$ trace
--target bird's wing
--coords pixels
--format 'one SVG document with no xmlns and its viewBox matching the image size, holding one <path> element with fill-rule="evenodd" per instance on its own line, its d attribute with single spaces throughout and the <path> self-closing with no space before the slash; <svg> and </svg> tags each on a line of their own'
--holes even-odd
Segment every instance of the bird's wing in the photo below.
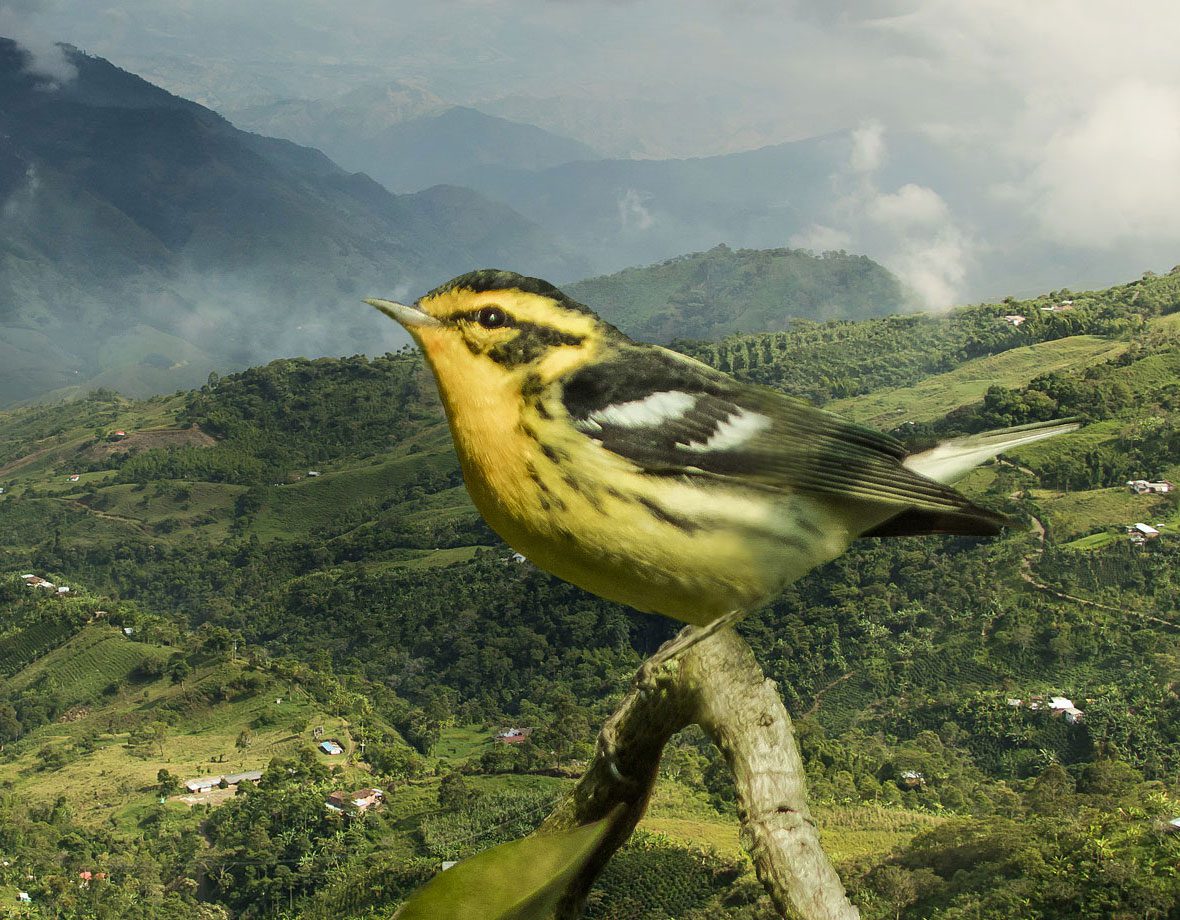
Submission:
<svg viewBox="0 0 1180 920">
<path fill-rule="evenodd" d="M 575 427 L 607 449 L 653 474 L 699 476 L 738 482 L 748 487 L 787 492 L 806 491 L 896 507 L 898 515 L 892 529 L 889 521 L 874 530 L 873 535 L 924 533 L 996 534 L 1005 518 L 974 505 L 956 491 L 901 465 L 907 453 L 899 441 L 766 388 L 742 384 L 706 366 L 663 349 L 636 347 L 621 350 L 616 358 L 579 370 L 564 382 L 563 403 Z"/>
</svg>

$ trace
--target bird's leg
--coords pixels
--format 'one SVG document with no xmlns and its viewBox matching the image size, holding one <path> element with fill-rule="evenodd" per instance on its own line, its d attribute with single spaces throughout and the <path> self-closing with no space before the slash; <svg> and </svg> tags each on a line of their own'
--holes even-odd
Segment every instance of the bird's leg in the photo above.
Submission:
<svg viewBox="0 0 1180 920">
<path fill-rule="evenodd" d="M 743 609 L 735 609 L 700 627 L 690 626 L 682 630 L 671 640 L 660 647 L 643 665 L 638 676 L 640 685 L 646 684 L 663 667 L 686 652 L 691 647 L 739 621 L 747 612 Z"/>
</svg>

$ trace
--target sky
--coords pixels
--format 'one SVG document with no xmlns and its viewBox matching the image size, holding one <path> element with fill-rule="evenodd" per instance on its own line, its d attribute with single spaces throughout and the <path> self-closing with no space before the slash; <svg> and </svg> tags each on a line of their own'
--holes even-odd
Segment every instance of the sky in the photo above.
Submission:
<svg viewBox="0 0 1180 920">
<path fill-rule="evenodd" d="M 968 0 L 859 0 L 445 0 L 431 4 L 398 0 L 167 0 L 0 0 L 0 30 L 37 49 L 40 66 L 55 74 L 52 39 L 69 41 L 223 111 L 290 96 L 328 97 L 368 81 L 398 79 L 426 88 L 448 101 L 480 105 L 492 111 L 547 111 L 584 140 L 599 137 L 606 153 L 651 156 L 708 155 L 846 130 L 856 131 L 855 154 L 833 176 L 831 213 L 798 233 L 792 243 L 867 251 L 903 276 L 931 307 L 945 306 L 979 288 L 971 279 L 998 253 L 1045 263 L 1045 284 L 1054 282 L 1053 259 L 1089 268 L 1076 284 L 1119 281 L 1180 262 L 1180 56 L 1175 53 L 1180 7 L 1170 0 Z M 914 133 L 933 142 L 958 169 L 928 175 L 915 163 L 905 182 L 884 182 L 883 170 L 900 155 L 895 139 Z"/>
</svg>

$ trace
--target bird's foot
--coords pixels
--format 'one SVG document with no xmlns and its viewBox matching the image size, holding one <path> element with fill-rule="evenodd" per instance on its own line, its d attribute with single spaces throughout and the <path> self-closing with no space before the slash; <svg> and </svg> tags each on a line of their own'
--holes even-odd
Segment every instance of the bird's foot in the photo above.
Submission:
<svg viewBox="0 0 1180 920">
<path fill-rule="evenodd" d="M 690 626 L 682 630 L 671 640 L 660 647 L 641 667 L 638 677 L 638 684 L 642 687 L 650 686 L 663 668 L 673 664 L 686 652 L 698 643 L 739 621 L 745 614 L 744 610 L 736 609 L 700 627 Z"/>
</svg>

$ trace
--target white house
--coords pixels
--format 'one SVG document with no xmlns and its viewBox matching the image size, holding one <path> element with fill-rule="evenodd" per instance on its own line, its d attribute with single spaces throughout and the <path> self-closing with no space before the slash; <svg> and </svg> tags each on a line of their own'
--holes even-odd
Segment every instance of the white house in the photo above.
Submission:
<svg viewBox="0 0 1180 920">
<path fill-rule="evenodd" d="M 1175 490 L 1175 485 L 1169 481 L 1165 480 L 1152 481 L 1140 479 L 1125 482 L 1133 494 L 1166 494 Z"/>
<path fill-rule="evenodd" d="M 202 793 L 207 792 L 220 785 L 223 779 L 228 787 L 235 787 L 244 782 L 257 782 L 261 779 L 262 771 L 255 770 L 232 774 L 222 774 L 199 777 L 186 781 L 185 786 L 189 793 Z"/>
<path fill-rule="evenodd" d="M 1160 534 L 1159 530 L 1145 523 L 1139 522 L 1126 528 L 1133 542 L 1143 542 L 1158 538 Z"/>
</svg>

